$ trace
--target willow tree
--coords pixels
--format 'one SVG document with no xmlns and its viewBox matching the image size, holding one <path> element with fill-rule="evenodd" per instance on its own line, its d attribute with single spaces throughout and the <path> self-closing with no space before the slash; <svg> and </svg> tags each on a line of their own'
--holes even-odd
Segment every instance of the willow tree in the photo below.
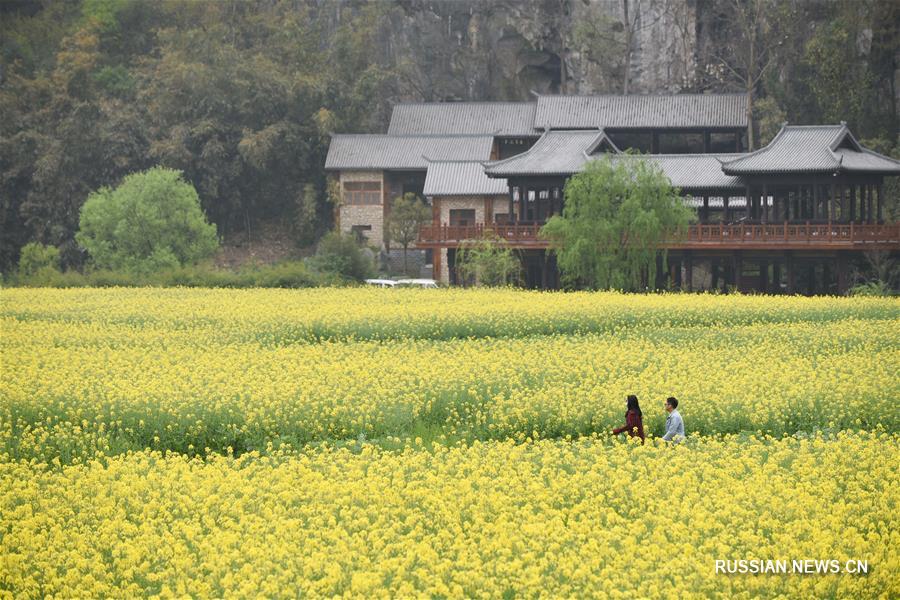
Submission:
<svg viewBox="0 0 900 600">
<path fill-rule="evenodd" d="M 661 241 L 683 237 L 694 215 L 657 164 L 639 157 L 620 156 L 614 159 L 607 157 L 589 162 L 584 170 L 570 178 L 565 187 L 565 201 L 562 216 L 553 216 L 541 230 L 542 235 L 552 242 L 564 283 L 595 289 L 615 289 L 630 291 L 644 289 L 656 279 L 657 258 Z M 665 251 L 662 249 L 664 270 L 666 261 Z"/>
</svg>

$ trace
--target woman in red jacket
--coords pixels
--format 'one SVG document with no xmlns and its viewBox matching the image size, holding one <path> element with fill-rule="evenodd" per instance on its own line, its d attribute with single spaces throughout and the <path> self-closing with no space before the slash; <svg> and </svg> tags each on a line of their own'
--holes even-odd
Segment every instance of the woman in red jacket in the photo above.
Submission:
<svg viewBox="0 0 900 600">
<path fill-rule="evenodd" d="M 613 430 L 613 435 L 617 435 L 623 432 L 627 431 L 630 437 L 640 437 L 643 445 L 645 438 L 642 423 L 642 412 L 639 406 L 638 399 L 634 394 L 627 396 L 627 411 L 625 415 L 626 422 L 625 426 Z"/>
</svg>

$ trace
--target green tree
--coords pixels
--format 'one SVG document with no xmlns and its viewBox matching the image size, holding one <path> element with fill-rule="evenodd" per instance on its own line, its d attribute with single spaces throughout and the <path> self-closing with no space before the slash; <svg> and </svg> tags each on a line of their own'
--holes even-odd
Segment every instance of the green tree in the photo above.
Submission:
<svg viewBox="0 0 900 600">
<path fill-rule="evenodd" d="M 157 167 L 144 172 L 128 175 L 116 189 L 105 187 L 90 195 L 81 210 L 80 227 L 76 239 L 88 252 L 97 267 L 129 270 L 141 273 L 193 263 L 214 253 L 218 245 L 215 226 L 208 223 L 201 209 L 197 192 L 191 184 L 184 181 L 179 171 Z"/>
<path fill-rule="evenodd" d="M 499 239 L 495 237 L 486 237 L 474 242 L 461 246 L 456 255 L 456 271 L 463 280 L 473 280 L 477 285 L 486 286 L 501 286 L 514 283 L 520 270 L 520 264 L 510 248 L 501 244 Z"/>
<path fill-rule="evenodd" d="M 388 237 L 389 241 L 398 243 L 403 249 L 403 271 L 407 273 L 407 254 L 409 245 L 416 240 L 420 227 L 431 219 L 431 211 L 415 193 L 407 193 L 402 196 L 395 197 L 392 203 L 387 225 Z"/>
<path fill-rule="evenodd" d="M 570 178 L 565 187 L 565 201 L 562 215 L 552 217 L 540 232 L 553 243 L 564 281 L 594 289 L 638 290 L 654 282 L 656 274 L 656 255 L 661 241 L 683 235 L 694 216 L 693 210 L 686 206 L 678 192 L 656 164 L 637 157 L 622 157 L 615 160 L 606 157 L 589 162 L 583 171 Z"/>
<path fill-rule="evenodd" d="M 317 210 L 318 200 L 318 193 L 314 184 L 309 183 L 303 186 L 302 190 L 296 198 L 293 219 L 294 230 L 297 237 L 297 243 L 303 247 L 311 245 L 315 240 L 316 231 L 318 222 Z"/>
</svg>

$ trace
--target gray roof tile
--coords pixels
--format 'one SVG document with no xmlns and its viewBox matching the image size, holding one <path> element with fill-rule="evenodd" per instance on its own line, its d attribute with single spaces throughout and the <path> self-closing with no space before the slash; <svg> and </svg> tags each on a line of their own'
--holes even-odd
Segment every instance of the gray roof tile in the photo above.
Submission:
<svg viewBox="0 0 900 600">
<path fill-rule="evenodd" d="M 741 175 L 785 173 L 878 172 L 900 174 L 900 162 L 863 148 L 854 138 L 846 125 L 797 126 L 785 125 L 768 145 L 761 149 L 725 163 L 722 168 L 727 174 Z"/>
<path fill-rule="evenodd" d="M 422 103 L 398 104 L 394 106 L 387 134 L 491 134 L 499 136 L 536 136 L 540 134 L 534 127 L 535 103 L 515 102 L 449 102 L 445 103 Z"/>
<path fill-rule="evenodd" d="M 438 160 L 489 160 L 494 138 L 489 135 L 399 135 L 365 134 L 337 134 L 332 136 L 325 164 L 326 170 L 348 169 L 399 170 L 427 170 L 427 159 Z"/>
<path fill-rule="evenodd" d="M 478 161 L 429 161 L 424 188 L 424 196 L 461 196 L 484 195 L 504 195 L 508 191 L 506 179 L 489 178 L 485 175 L 482 163 Z"/>
<path fill-rule="evenodd" d="M 686 155 L 633 155 L 636 159 L 651 161 L 657 164 L 670 180 L 673 186 L 682 189 L 741 189 L 744 185 L 739 177 L 724 174 L 721 167 L 722 162 L 741 156 L 740 154 L 692 154 Z M 618 159 L 619 155 L 612 158 Z"/>
<path fill-rule="evenodd" d="M 487 163 L 485 171 L 490 177 L 500 177 L 516 175 L 566 175 L 579 171 L 593 149 L 604 142 L 611 144 L 602 131 L 594 130 L 584 131 L 547 131 L 527 152 L 505 159 Z"/>
<path fill-rule="evenodd" d="M 735 94 L 685 94 L 681 95 L 631 95 L 579 96 L 538 96 L 534 125 L 538 128 L 556 129 L 617 128 L 631 129 L 652 128 L 742 128 L 747 126 L 746 96 Z"/>
</svg>

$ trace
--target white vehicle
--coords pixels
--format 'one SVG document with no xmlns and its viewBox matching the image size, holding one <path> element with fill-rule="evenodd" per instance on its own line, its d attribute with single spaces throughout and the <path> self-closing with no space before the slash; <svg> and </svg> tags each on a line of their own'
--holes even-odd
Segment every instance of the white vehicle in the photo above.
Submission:
<svg viewBox="0 0 900 600">
<path fill-rule="evenodd" d="M 365 282 L 368 285 L 381 288 L 391 288 L 397 285 L 397 281 L 386 279 L 366 279 Z"/>
<path fill-rule="evenodd" d="M 436 288 L 440 287 L 435 279 L 402 279 L 395 282 L 397 286 L 404 287 Z"/>
</svg>

